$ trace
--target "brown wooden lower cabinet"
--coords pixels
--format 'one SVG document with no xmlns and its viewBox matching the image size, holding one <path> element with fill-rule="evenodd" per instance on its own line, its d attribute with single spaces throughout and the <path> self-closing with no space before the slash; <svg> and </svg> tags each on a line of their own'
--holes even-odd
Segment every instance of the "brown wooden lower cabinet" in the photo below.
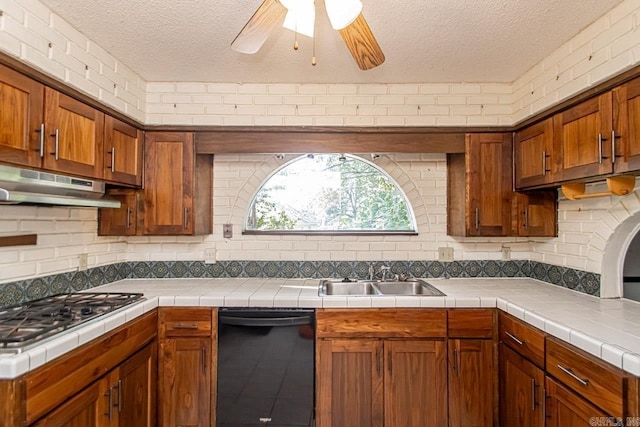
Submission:
<svg viewBox="0 0 640 427">
<path fill-rule="evenodd" d="M 217 354 L 215 350 L 217 343 L 217 311 L 210 308 L 159 308 L 159 358 L 158 393 L 159 399 L 158 412 L 159 426 L 172 427 L 186 426 L 193 427 L 215 426 L 216 380 Z"/>
<path fill-rule="evenodd" d="M 156 425 L 155 409 L 156 399 L 155 387 L 156 379 L 156 360 L 157 348 L 154 341 L 132 356 L 101 379 L 93 383 L 34 424 L 35 427 L 152 427 Z"/>
<path fill-rule="evenodd" d="M 385 358 L 385 427 L 419 427 L 427 425 L 440 426 L 447 426 L 447 372 L 446 343 L 442 340 L 388 340 L 384 342 Z"/>
<path fill-rule="evenodd" d="M 447 425 L 447 413 L 446 344 L 444 340 L 384 340 L 364 339 L 324 339 L 318 341 L 316 386 L 318 391 L 318 400 L 316 404 L 316 421 L 318 427 L 357 426 L 361 427 L 376 426 L 404 426 Z"/>
<path fill-rule="evenodd" d="M 82 391 L 35 424 L 35 427 L 94 427 L 111 426 L 103 414 L 108 410 L 108 402 L 105 402 L 102 389 L 106 387 L 107 381 L 108 380 L 104 379 L 93 384 Z"/>
<path fill-rule="evenodd" d="M 618 425 L 614 418 L 609 418 L 604 412 L 549 377 L 546 377 L 546 384 L 547 401 L 546 412 L 546 427 L 590 427 L 599 425 L 613 426 Z"/>
<path fill-rule="evenodd" d="M 317 362 L 316 386 L 318 397 L 316 404 L 316 423 L 318 427 L 340 426 L 344 425 L 380 427 L 384 426 L 383 397 L 383 342 L 375 339 L 327 339 L 318 341 L 316 350 Z"/>
<path fill-rule="evenodd" d="M 449 427 L 493 427 L 495 420 L 494 414 L 495 400 L 495 384 L 496 372 L 494 360 L 494 341 L 489 339 L 450 339 L 448 343 L 449 401 Z"/>
<path fill-rule="evenodd" d="M 212 343 L 210 338 L 182 338 L 178 339 L 169 339 L 160 343 L 161 358 L 160 375 L 159 380 L 162 399 L 161 406 L 162 422 L 164 426 L 198 426 L 202 427 L 211 425 L 211 374 L 212 368 L 210 354 Z"/>
<path fill-rule="evenodd" d="M 541 427 L 545 426 L 544 411 L 544 371 L 536 366 L 520 355 L 503 344 L 500 344 L 499 352 L 500 380 L 500 426 L 505 427 Z"/>
</svg>

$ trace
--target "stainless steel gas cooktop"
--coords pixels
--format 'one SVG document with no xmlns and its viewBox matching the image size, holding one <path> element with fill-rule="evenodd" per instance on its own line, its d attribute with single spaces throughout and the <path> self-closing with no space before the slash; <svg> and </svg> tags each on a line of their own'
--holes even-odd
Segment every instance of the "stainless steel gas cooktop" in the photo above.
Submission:
<svg viewBox="0 0 640 427">
<path fill-rule="evenodd" d="M 126 306 L 142 299 L 144 294 L 138 293 L 72 293 L 68 294 L 59 294 L 0 309 L 0 353 L 19 353 L 31 347 L 35 344 L 56 334 Z"/>
</svg>

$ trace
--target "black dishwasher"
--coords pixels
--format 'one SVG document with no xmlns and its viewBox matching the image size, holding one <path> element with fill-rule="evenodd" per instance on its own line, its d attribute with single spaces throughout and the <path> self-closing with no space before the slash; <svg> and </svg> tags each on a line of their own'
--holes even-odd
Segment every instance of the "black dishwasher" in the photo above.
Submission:
<svg viewBox="0 0 640 427">
<path fill-rule="evenodd" d="M 315 425 L 314 414 L 314 326 L 315 314 L 313 309 L 292 309 L 220 308 L 218 316 L 218 352 L 217 427 L 307 427 Z"/>
</svg>

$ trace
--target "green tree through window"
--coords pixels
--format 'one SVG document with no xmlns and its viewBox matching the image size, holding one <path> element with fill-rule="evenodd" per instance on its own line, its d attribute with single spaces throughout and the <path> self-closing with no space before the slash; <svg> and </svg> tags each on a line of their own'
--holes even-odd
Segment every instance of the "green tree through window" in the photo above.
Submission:
<svg viewBox="0 0 640 427">
<path fill-rule="evenodd" d="M 356 156 L 331 154 L 301 156 L 286 165 L 269 178 L 256 194 L 250 208 L 247 221 L 247 230 L 266 231 L 360 231 L 389 232 L 415 232 L 413 216 L 406 198 L 395 182 L 376 166 Z"/>
</svg>

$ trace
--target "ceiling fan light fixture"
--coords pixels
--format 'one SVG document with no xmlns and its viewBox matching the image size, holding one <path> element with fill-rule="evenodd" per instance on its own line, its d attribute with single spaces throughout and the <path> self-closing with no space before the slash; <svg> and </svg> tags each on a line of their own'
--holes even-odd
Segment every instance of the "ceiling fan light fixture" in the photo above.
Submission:
<svg viewBox="0 0 640 427">
<path fill-rule="evenodd" d="M 325 0 L 325 5 L 328 17 L 332 26 L 335 30 L 341 30 L 353 23 L 362 11 L 363 5 L 360 0 Z"/>
<path fill-rule="evenodd" d="M 315 5 L 314 0 L 280 0 L 283 6 L 288 9 L 283 25 L 283 27 L 304 35 L 313 38 L 314 34 L 315 16 Z"/>
</svg>

